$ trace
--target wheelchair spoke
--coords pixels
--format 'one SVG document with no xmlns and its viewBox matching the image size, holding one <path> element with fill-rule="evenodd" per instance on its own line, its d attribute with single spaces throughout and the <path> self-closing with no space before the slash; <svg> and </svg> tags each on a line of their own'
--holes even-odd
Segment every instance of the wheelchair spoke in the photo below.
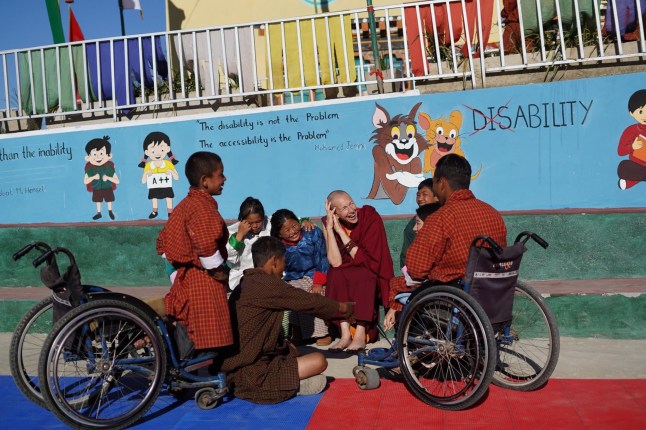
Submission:
<svg viewBox="0 0 646 430">
<path fill-rule="evenodd" d="M 512 326 L 503 327 L 497 334 L 498 350 L 498 362 L 496 371 L 494 375 L 494 383 L 504 387 L 519 390 L 528 391 L 537 388 L 545 383 L 555 368 L 560 347 L 556 322 L 553 315 L 538 292 L 524 284 L 518 282 L 514 297 Z"/>
<path fill-rule="evenodd" d="M 400 329 L 398 333 L 398 343 L 402 372 L 408 385 L 419 398 L 430 404 L 447 409 L 460 409 L 481 397 L 488 384 L 494 369 L 493 353 L 495 349 L 495 341 L 492 330 L 485 313 L 475 300 L 462 291 L 443 286 L 430 288 L 428 294 L 416 298 L 404 312 Z"/>
<path fill-rule="evenodd" d="M 134 423 L 151 407 L 159 393 L 165 377 L 166 356 L 161 336 L 154 322 L 138 311 L 136 307 L 111 300 L 98 300 L 81 306 L 70 313 L 60 327 L 56 326 L 47 341 L 49 349 L 46 366 L 41 368 L 47 375 L 47 391 L 44 396 L 51 410 L 64 422 L 75 427 L 94 428 L 106 428 L 121 427 Z M 136 349 L 135 342 L 144 338 L 148 340 L 145 346 Z M 71 350 L 62 346 L 67 344 L 74 346 Z"/>
<path fill-rule="evenodd" d="M 53 299 L 51 296 L 34 305 L 21 319 L 11 339 L 10 352 L 10 365 L 13 378 L 21 392 L 29 399 L 40 406 L 45 406 L 40 389 L 38 375 L 38 365 L 43 344 L 53 324 Z"/>
</svg>

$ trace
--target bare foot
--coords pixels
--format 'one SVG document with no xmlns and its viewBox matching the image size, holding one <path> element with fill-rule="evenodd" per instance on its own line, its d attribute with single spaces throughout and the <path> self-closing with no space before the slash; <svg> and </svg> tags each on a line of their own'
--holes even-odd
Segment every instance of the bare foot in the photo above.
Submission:
<svg viewBox="0 0 646 430">
<path fill-rule="evenodd" d="M 349 352 L 356 352 L 365 350 L 366 344 L 360 339 L 358 339 L 355 335 L 355 339 L 348 345 L 346 350 Z"/>
<path fill-rule="evenodd" d="M 151 344 L 151 342 L 148 336 L 144 336 L 144 337 L 135 341 L 134 344 L 135 349 L 141 349 Z"/>
<path fill-rule="evenodd" d="M 336 342 L 329 347 L 327 351 L 336 352 L 340 352 L 345 350 L 351 343 L 351 339 L 345 339 L 341 338 Z"/>
</svg>

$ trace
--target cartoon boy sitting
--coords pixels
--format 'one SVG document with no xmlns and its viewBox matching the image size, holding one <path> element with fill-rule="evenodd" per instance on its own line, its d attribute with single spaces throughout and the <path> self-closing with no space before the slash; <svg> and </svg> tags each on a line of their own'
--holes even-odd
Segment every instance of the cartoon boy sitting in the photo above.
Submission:
<svg viewBox="0 0 646 430">
<path fill-rule="evenodd" d="M 86 144 L 85 149 L 87 154 L 86 159 L 84 183 L 87 187 L 88 191 L 92 192 L 92 201 L 96 203 L 97 212 L 92 219 L 97 220 L 102 217 L 101 210 L 101 202 L 104 201 L 107 203 L 109 218 L 114 220 L 115 216 L 112 210 L 112 203 L 115 199 L 113 191 L 119 183 L 114 164 L 111 160 L 111 146 L 108 135 L 101 138 L 97 138 L 93 139 Z"/>
<path fill-rule="evenodd" d="M 646 181 L 646 89 L 642 89 L 634 93 L 630 98 L 628 104 L 628 108 L 630 115 L 638 122 L 624 129 L 618 145 L 618 155 L 621 156 L 629 155 L 629 158 L 620 162 L 617 169 L 619 180 L 618 184 L 620 189 L 625 190 L 632 187 L 641 181 Z"/>
</svg>

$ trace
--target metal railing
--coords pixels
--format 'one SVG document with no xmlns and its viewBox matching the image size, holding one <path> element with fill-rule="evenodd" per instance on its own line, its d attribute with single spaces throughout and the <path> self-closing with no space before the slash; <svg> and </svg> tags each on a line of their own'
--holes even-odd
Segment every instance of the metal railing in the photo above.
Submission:
<svg viewBox="0 0 646 430">
<path fill-rule="evenodd" d="M 623 59 L 643 61 L 646 56 L 644 21 L 646 0 L 631 0 L 632 9 L 617 12 L 616 1 L 586 0 L 435 0 L 374 8 L 378 30 L 373 41 L 368 28 L 368 12 L 360 9 L 280 20 L 87 41 L 0 52 L 0 123 L 3 131 L 10 131 L 9 122 L 29 119 L 106 117 L 115 120 L 141 109 L 158 109 L 217 101 L 233 104 L 253 100 L 258 104 L 290 103 L 336 97 L 341 90 L 345 97 L 364 94 L 382 78 L 388 92 L 414 87 L 422 81 L 464 80 L 473 88 L 487 85 L 487 77 L 523 70 L 552 68 L 564 65 L 590 65 Z"/>
</svg>

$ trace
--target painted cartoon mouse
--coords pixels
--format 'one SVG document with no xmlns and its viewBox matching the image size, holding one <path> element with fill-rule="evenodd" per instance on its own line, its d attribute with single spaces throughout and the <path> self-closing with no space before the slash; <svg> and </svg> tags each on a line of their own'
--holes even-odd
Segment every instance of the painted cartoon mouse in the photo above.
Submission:
<svg viewBox="0 0 646 430">
<path fill-rule="evenodd" d="M 449 118 L 442 118 L 432 119 L 428 114 L 421 112 L 419 116 L 420 127 L 426 131 L 426 136 L 430 142 L 430 148 L 424 156 L 424 173 L 430 172 L 433 173 L 437 162 L 442 156 L 452 153 L 463 156 L 464 154 L 460 147 L 461 141 L 459 135 L 459 131 L 462 124 L 462 115 L 460 111 L 455 110 L 450 113 Z"/>
<path fill-rule="evenodd" d="M 433 119 L 426 113 L 420 112 L 418 118 L 421 129 L 426 130 L 425 134 L 428 139 L 429 149 L 424 155 L 424 164 L 423 173 L 429 173 L 434 174 L 435 168 L 439 159 L 444 156 L 453 153 L 464 157 L 465 155 L 461 147 L 460 129 L 463 121 L 462 112 L 455 110 L 450 113 L 448 118 L 439 118 Z M 481 172 L 482 166 L 481 166 L 471 179 L 477 178 Z"/>
</svg>

